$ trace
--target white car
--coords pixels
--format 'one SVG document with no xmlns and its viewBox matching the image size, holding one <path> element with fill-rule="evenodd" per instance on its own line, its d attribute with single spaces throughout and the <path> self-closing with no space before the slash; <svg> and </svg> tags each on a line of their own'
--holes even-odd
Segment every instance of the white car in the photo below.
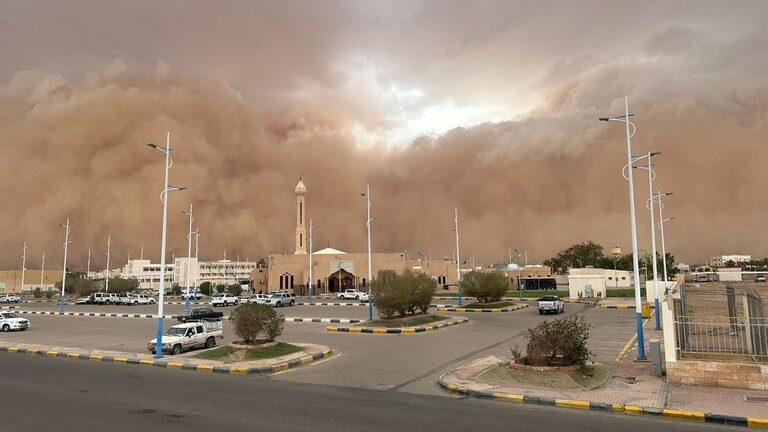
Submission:
<svg viewBox="0 0 768 432">
<path fill-rule="evenodd" d="M 244 300 L 245 302 L 250 303 L 262 304 L 262 305 L 266 304 L 267 300 L 268 300 L 269 296 L 265 294 L 253 294 L 248 298 Z"/>
<path fill-rule="evenodd" d="M 222 325 L 222 320 L 195 322 L 174 325 L 163 334 L 161 340 L 161 348 L 163 352 L 168 352 L 174 355 L 180 354 L 184 350 L 196 348 L 204 348 L 209 349 L 216 345 L 216 338 L 223 338 Z M 157 343 L 157 338 L 150 340 L 147 344 L 147 348 L 151 353 L 155 354 Z"/>
<path fill-rule="evenodd" d="M 229 306 L 230 304 L 234 305 L 238 305 L 240 302 L 239 298 L 229 293 L 225 293 L 221 294 L 216 294 L 213 298 L 211 302 L 211 306 Z"/>
<path fill-rule="evenodd" d="M 20 297 L 16 295 L 12 294 L 6 294 L 1 296 L 0 297 L 0 302 L 9 303 L 19 303 L 20 301 Z"/>
<path fill-rule="evenodd" d="M 363 294 L 367 295 L 367 293 L 364 293 L 355 289 L 347 289 L 344 291 L 339 293 L 337 297 L 339 298 L 337 299 L 349 299 L 360 300 Z"/>
<path fill-rule="evenodd" d="M 20 330 L 22 331 L 28 329 L 30 326 L 29 320 L 20 317 L 12 312 L 2 311 L 0 314 L 0 327 L 2 331 L 7 332 L 13 330 Z"/>
<path fill-rule="evenodd" d="M 285 292 L 276 293 L 269 296 L 265 304 L 270 307 L 293 306 L 295 302 L 295 296 Z"/>
<path fill-rule="evenodd" d="M 365 303 L 369 302 L 369 294 L 365 292 L 361 292 L 360 297 L 359 295 L 359 300 L 361 303 Z"/>
<path fill-rule="evenodd" d="M 188 293 L 184 292 L 181 295 L 182 299 L 186 300 L 188 298 L 191 300 L 198 300 L 202 298 L 203 294 L 199 291 L 193 291 Z"/>
<path fill-rule="evenodd" d="M 122 304 L 126 305 L 155 304 L 155 300 L 151 297 L 143 294 L 132 294 L 121 298 Z"/>
<path fill-rule="evenodd" d="M 540 314 L 548 313 L 553 312 L 557 314 L 564 312 L 564 301 L 557 296 L 552 295 L 548 295 L 542 297 L 538 299 L 538 309 Z"/>
<path fill-rule="evenodd" d="M 79 305 L 82 304 L 90 304 L 90 297 L 81 297 L 77 299 L 76 298 L 75 304 Z"/>
</svg>

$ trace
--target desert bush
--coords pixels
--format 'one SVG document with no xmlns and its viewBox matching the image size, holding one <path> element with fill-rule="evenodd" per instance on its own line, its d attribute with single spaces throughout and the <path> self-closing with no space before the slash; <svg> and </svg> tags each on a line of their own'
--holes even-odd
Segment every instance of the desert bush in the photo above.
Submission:
<svg viewBox="0 0 768 432">
<path fill-rule="evenodd" d="M 53 296 L 54 295 L 53 291 L 46 291 L 44 294 L 46 298 L 50 300 Z"/>
<path fill-rule="evenodd" d="M 436 287 L 436 283 L 429 275 L 406 270 L 399 276 L 394 270 L 380 270 L 376 278 L 371 284 L 371 289 L 374 299 L 374 305 L 379 316 L 389 319 L 396 315 L 404 316 L 408 313 L 414 313 L 418 310 L 424 313 L 429 309 Z"/>
<path fill-rule="evenodd" d="M 239 284 L 233 284 L 226 286 L 226 292 L 227 292 L 235 296 L 239 296 L 241 295 L 243 290 L 241 285 Z"/>
<path fill-rule="evenodd" d="M 181 295 L 182 291 L 182 287 L 180 285 L 176 284 L 174 284 L 171 289 L 171 294 L 176 296 Z"/>
<path fill-rule="evenodd" d="M 486 303 L 500 301 L 508 289 L 508 283 L 506 278 L 503 274 L 495 272 L 490 272 L 472 271 L 461 277 L 459 286 L 464 294 L 469 297 L 475 297 L 479 302 Z"/>
<path fill-rule="evenodd" d="M 213 285 L 208 281 L 204 282 L 199 285 L 199 291 L 203 294 L 207 296 L 211 296 L 213 293 Z"/>
<path fill-rule="evenodd" d="M 573 316 L 568 318 L 540 322 L 535 328 L 529 329 L 526 336 L 527 344 L 526 355 L 528 364 L 544 366 L 563 365 L 583 365 L 590 360 L 592 353 L 587 346 L 587 342 L 589 335 L 589 330 L 592 326 L 581 316 L 577 317 Z"/>
<path fill-rule="evenodd" d="M 222 284 L 217 284 L 215 288 L 217 293 L 222 294 L 220 293 L 224 293 L 226 289 L 226 285 Z"/>
<path fill-rule="evenodd" d="M 34 298 L 40 298 L 42 297 L 42 293 L 40 288 L 38 287 L 34 289 L 32 293 Z"/>
<path fill-rule="evenodd" d="M 267 306 L 253 303 L 246 303 L 241 305 L 230 314 L 229 319 L 232 323 L 235 334 L 246 344 L 251 344 L 260 340 L 259 336 L 263 335 L 267 342 L 272 341 L 281 334 L 284 322 L 284 318 L 282 314 L 278 314 L 274 309 Z"/>
</svg>

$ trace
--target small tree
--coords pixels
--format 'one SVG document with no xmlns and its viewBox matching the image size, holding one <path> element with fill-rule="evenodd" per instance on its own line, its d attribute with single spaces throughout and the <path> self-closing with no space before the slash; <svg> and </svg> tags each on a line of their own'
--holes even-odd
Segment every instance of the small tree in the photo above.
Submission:
<svg viewBox="0 0 768 432">
<path fill-rule="evenodd" d="M 225 292 L 226 289 L 226 285 L 222 284 L 218 284 L 217 286 L 216 284 L 216 292 L 220 294 Z"/>
<path fill-rule="evenodd" d="M 583 365 L 590 360 L 592 353 L 587 346 L 587 342 L 591 325 L 581 316 L 573 316 L 568 318 L 540 322 L 535 328 L 529 329 L 526 336 L 527 344 L 527 360 L 529 364 L 545 366 L 562 365 Z"/>
<path fill-rule="evenodd" d="M 171 293 L 174 295 L 181 295 L 182 291 L 182 289 L 180 285 L 176 284 L 174 284 L 171 289 Z"/>
<path fill-rule="evenodd" d="M 495 272 L 490 272 L 472 271 L 463 276 L 459 284 L 464 294 L 470 297 L 476 297 L 480 302 L 487 303 L 500 301 L 508 289 L 508 284 L 506 278 L 503 274 Z"/>
<path fill-rule="evenodd" d="M 199 289 L 200 292 L 205 295 L 210 296 L 212 295 L 213 287 L 213 285 L 208 281 L 207 281 L 200 284 Z"/>
<path fill-rule="evenodd" d="M 267 306 L 253 303 L 246 303 L 241 305 L 230 314 L 229 319 L 232 323 L 235 334 L 246 344 L 252 344 L 259 341 L 259 336 L 263 334 L 268 342 L 272 341 L 281 334 L 284 322 L 284 318 L 282 314 L 278 314 L 274 309 Z"/>
<path fill-rule="evenodd" d="M 235 296 L 240 296 L 243 290 L 241 285 L 239 284 L 231 284 L 226 287 L 226 291 L 231 294 Z"/>
<path fill-rule="evenodd" d="M 410 296 L 403 277 L 399 275 L 393 270 L 379 270 L 377 277 L 371 284 L 371 290 L 375 299 L 374 304 L 379 315 L 390 320 L 395 314 L 402 316 L 406 315 L 410 301 Z"/>
<path fill-rule="evenodd" d="M 428 275 L 424 273 L 415 273 L 413 277 L 409 280 L 411 292 L 410 307 L 411 313 L 415 313 L 417 309 L 422 313 L 427 313 L 430 306 L 437 287 L 437 282 Z"/>
<path fill-rule="evenodd" d="M 33 297 L 36 298 L 40 298 L 42 297 L 42 293 L 40 288 L 38 287 L 33 290 Z"/>
</svg>

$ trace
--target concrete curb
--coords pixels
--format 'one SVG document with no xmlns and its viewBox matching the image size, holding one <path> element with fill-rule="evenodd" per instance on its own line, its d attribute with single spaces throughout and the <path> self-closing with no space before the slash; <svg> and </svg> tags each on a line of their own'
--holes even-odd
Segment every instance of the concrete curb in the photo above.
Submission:
<svg viewBox="0 0 768 432">
<path fill-rule="evenodd" d="M 311 303 L 305 302 L 300 302 L 295 304 L 298 306 L 368 306 L 368 304 L 366 303 L 341 303 L 315 302 Z"/>
<path fill-rule="evenodd" d="M 495 309 L 480 309 L 456 307 L 438 307 L 438 312 L 447 312 L 470 313 L 493 313 L 510 312 L 529 307 L 527 303 L 522 305 L 517 305 L 512 307 Z"/>
<path fill-rule="evenodd" d="M 353 319 L 348 319 L 326 318 L 310 318 L 290 317 L 286 317 L 284 322 L 301 322 L 324 323 L 342 323 L 351 324 L 364 322 L 367 320 Z"/>
<path fill-rule="evenodd" d="M 708 413 L 655 408 L 647 408 L 631 405 L 602 403 L 578 400 L 561 399 L 543 396 L 489 392 L 449 383 L 444 379 L 450 372 L 441 376 L 438 380 L 439 387 L 447 392 L 459 394 L 475 398 L 496 400 L 520 403 L 534 404 L 576 409 L 613 412 L 622 414 L 659 416 L 674 419 L 735 426 L 763 428 L 768 428 L 768 419 L 752 417 L 742 417 Z"/>
<path fill-rule="evenodd" d="M 326 331 L 333 332 L 358 333 L 365 334 L 414 334 L 437 330 L 447 327 L 464 323 L 470 321 L 466 318 L 457 318 L 448 322 L 440 324 L 428 326 L 423 326 L 408 328 L 381 328 L 359 327 L 326 327 Z"/>
<path fill-rule="evenodd" d="M 37 356 L 73 359 L 147 366 L 201 372 L 240 375 L 268 374 L 290 369 L 329 357 L 333 353 L 332 349 L 328 348 L 317 354 L 304 356 L 284 362 L 279 362 L 272 365 L 253 368 L 245 368 L 234 366 L 209 365 L 139 358 L 120 357 L 72 353 L 0 346 L 0 351 Z"/>
<path fill-rule="evenodd" d="M 21 311 L 14 311 L 19 314 L 42 315 L 76 316 L 95 317 L 104 317 L 127 318 L 152 318 L 157 319 L 159 315 L 149 314 L 130 314 L 108 313 L 78 312 L 66 312 L 40 311 Z M 164 315 L 163 319 L 176 319 L 179 315 Z"/>
</svg>

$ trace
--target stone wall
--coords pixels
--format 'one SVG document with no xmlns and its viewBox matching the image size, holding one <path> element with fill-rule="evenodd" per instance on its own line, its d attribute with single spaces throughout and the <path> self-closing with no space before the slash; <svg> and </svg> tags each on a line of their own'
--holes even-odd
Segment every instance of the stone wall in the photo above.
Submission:
<svg viewBox="0 0 768 432">
<path fill-rule="evenodd" d="M 738 363 L 692 360 L 678 360 L 674 362 L 667 362 L 666 367 L 667 379 L 669 383 L 676 384 L 722 387 L 762 390 L 768 390 L 768 365 L 752 363 Z"/>
</svg>

